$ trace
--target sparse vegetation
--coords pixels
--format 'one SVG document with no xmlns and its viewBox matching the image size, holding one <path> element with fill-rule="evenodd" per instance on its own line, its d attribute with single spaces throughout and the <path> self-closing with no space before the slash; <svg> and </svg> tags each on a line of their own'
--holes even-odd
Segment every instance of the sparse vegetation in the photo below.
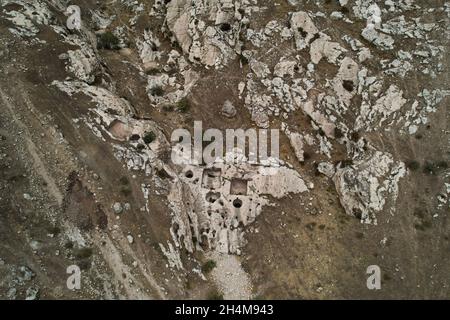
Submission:
<svg viewBox="0 0 450 320">
<path fill-rule="evenodd" d="M 186 113 L 190 109 L 190 105 L 188 99 L 185 97 L 178 101 L 178 102 L 176 106 L 178 111 L 182 113 Z"/>
<path fill-rule="evenodd" d="M 162 96 L 164 95 L 164 91 L 162 87 L 162 86 L 157 85 L 157 86 L 152 87 L 150 90 L 150 94 L 153 96 Z"/>
<path fill-rule="evenodd" d="M 207 297 L 207 300 L 224 300 L 224 298 L 222 294 L 216 290 L 211 290 L 213 291 L 210 291 Z"/>
<path fill-rule="evenodd" d="M 305 151 L 303 155 L 304 159 L 304 161 L 306 161 L 310 159 L 311 159 L 311 157 L 310 153 L 309 153 Z"/>
<path fill-rule="evenodd" d="M 420 223 L 416 223 L 414 226 L 416 230 L 425 231 L 427 229 L 432 227 L 432 225 L 430 221 L 426 220 L 427 221 L 423 221 Z"/>
<path fill-rule="evenodd" d="M 165 112 L 173 112 L 174 110 L 174 106 L 171 104 L 166 104 L 162 106 L 162 110 Z"/>
<path fill-rule="evenodd" d="M 249 62 L 248 57 L 247 59 L 244 55 L 240 54 L 240 56 L 239 54 L 240 60 L 242 64 L 243 65 L 248 65 Z"/>
<path fill-rule="evenodd" d="M 343 6 L 344 7 L 341 7 L 340 11 L 344 14 L 348 14 L 350 11 L 347 7 Z"/>
<path fill-rule="evenodd" d="M 354 88 L 354 86 L 353 81 L 349 80 L 344 80 L 343 82 L 343 86 L 347 91 L 352 92 Z"/>
<path fill-rule="evenodd" d="M 357 232 L 356 231 L 355 236 L 357 239 L 362 239 L 364 236 L 365 235 L 361 232 Z"/>
<path fill-rule="evenodd" d="M 97 41 L 97 48 L 100 49 L 106 49 L 113 50 L 118 49 L 119 41 L 119 40 L 112 32 L 108 31 L 99 35 Z"/>
<path fill-rule="evenodd" d="M 310 231 L 314 231 L 315 228 L 317 224 L 316 222 L 311 222 L 309 223 L 308 223 L 304 226 Z"/>
<path fill-rule="evenodd" d="M 418 161 L 414 160 L 409 160 L 405 162 L 407 168 L 411 170 L 411 171 L 415 171 L 419 169 L 420 167 L 420 163 Z"/>
<path fill-rule="evenodd" d="M 153 142 L 156 138 L 156 136 L 154 132 L 152 131 L 148 131 L 150 132 L 146 132 L 143 139 L 146 144 L 149 144 Z"/>
<path fill-rule="evenodd" d="M 353 141 L 356 142 L 359 140 L 360 136 L 359 132 L 356 131 L 352 133 L 351 136 L 350 136 Z"/>
<path fill-rule="evenodd" d="M 158 68 L 154 67 L 153 68 L 149 68 L 145 73 L 148 75 L 155 75 L 161 72 L 160 71 Z"/>
<path fill-rule="evenodd" d="M 425 163 L 423 167 L 423 172 L 426 174 L 431 175 L 435 175 L 439 173 L 439 172 L 448 168 L 448 165 L 446 161 L 435 161 L 437 162 L 429 161 L 425 161 Z"/>
<path fill-rule="evenodd" d="M 224 32 L 227 32 L 231 30 L 231 25 L 228 23 L 223 23 L 220 25 L 220 29 Z"/>
<path fill-rule="evenodd" d="M 84 259 L 88 258 L 92 256 L 93 251 L 91 248 L 87 247 L 82 247 L 84 248 L 79 248 L 74 250 L 73 255 L 74 253 L 75 258 L 80 259 Z"/>
<path fill-rule="evenodd" d="M 132 192 L 130 187 L 128 186 L 123 186 L 120 189 L 120 191 L 124 196 L 129 197 L 127 196 L 131 195 Z"/>
<path fill-rule="evenodd" d="M 338 128 L 336 127 L 334 130 L 334 134 L 337 139 L 339 139 L 343 137 L 344 137 L 344 135 L 342 131 Z"/>
<path fill-rule="evenodd" d="M 434 164 L 431 162 L 430 161 L 426 161 L 423 168 L 423 172 L 426 174 L 430 174 L 432 175 L 436 173 L 435 169 L 436 169 Z"/>
<path fill-rule="evenodd" d="M 438 168 L 444 170 L 448 168 L 448 163 L 445 161 L 438 161 L 436 164 Z"/>
<path fill-rule="evenodd" d="M 213 260 L 208 260 L 202 265 L 201 269 L 203 273 L 210 273 L 216 266 L 217 265 L 215 261 Z"/>
</svg>

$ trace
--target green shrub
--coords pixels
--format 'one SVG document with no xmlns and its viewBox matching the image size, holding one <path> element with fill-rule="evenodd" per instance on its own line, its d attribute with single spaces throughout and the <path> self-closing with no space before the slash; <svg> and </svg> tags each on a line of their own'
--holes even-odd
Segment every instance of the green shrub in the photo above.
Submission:
<svg viewBox="0 0 450 320">
<path fill-rule="evenodd" d="M 343 137 L 344 137 L 344 135 L 342 131 L 341 129 L 340 131 L 340 129 L 336 127 L 334 130 L 334 132 L 335 138 L 339 139 Z"/>
<path fill-rule="evenodd" d="M 111 50 L 118 49 L 119 40 L 112 32 L 108 31 L 99 35 L 98 39 L 97 48 L 100 49 L 107 49 Z"/>
<path fill-rule="evenodd" d="M 446 161 L 435 161 L 437 162 L 430 161 L 426 161 L 424 165 L 423 172 L 426 174 L 430 174 L 434 175 L 439 173 L 442 170 L 446 170 L 448 167 L 448 165 Z"/>
<path fill-rule="evenodd" d="M 182 113 L 186 113 L 190 108 L 190 105 L 188 100 L 186 99 L 188 98 L 182 98 L 177 104 L 177 110 Z"/>
<path fill-rule="evenodd" d="M 352 92 L 354 88 L 354 84 L 353 81 L 349 80 L 343 80 L 343 85 L 344 89 L 345 89 L 350 92 Z"/>
<path fill-rule="evenodd" d="M 211 290 L 213 291 L 210 291 L 208 295 L 207 300 L 224 300 L 224 298 L 222 294 L 216 290 Z"/>
<path fill-rule="evenodd" d="M 409 160 L 405 162 L 407 168 L 411 170 L 411 171 L 415 171 L 419 169 L 420 167 L 420 163 L 418 161 L 414 160 Z"/>
<path fill-rule="evenodd" d="M 444 169 L 444 170 L 448 168 L 448 163 L 446 161 L 442 160 L 443 161 L 438 161 L 436 164 L 436 166 L 440 169 Z"/>
<path fill-rule="evenodd" d="M 244 65 L 248 65 L 249 62 L 248 57 L 247 59 L 244 55 L 240 54 L 240 60 L 243 66 Z"/>
<path fill-rule="evenodd" d="M 91 248 L 87 247 L 82 247 L 84 248 L 79 248 L 74 250 L 74 256 L 78 259 L 85 259 L 91 257 L 93 251 Z"/>
<path fill-rule="evenodd" d="M 162 96 L 164 95 L 164 91 L 162 87 L 158 85 L 153 87 L 150 90 L 150 94 L 153 96 Z"/>
<path fill-rule="evenodd" d="M 148 132 L 146 132 L 143 138 L 144 142 L 147 144 L 149 144 L 153 142 L 156 138 L 156 136 L 154 132 L 150 131 Z"/>
<path fill-rule="evenodd" d="M 165 112 L 172 112 L 174 110 L 174 106 L 171 104 L 166 104 L 162 106 L 162 110 Z"/>
<path fill-rule="evenodd" d="M 127 177 L 126 176 L 122 176 L 119 180 L 121 185 L 128 185 L 129 183 L 129 181 Z"/>
</svg>

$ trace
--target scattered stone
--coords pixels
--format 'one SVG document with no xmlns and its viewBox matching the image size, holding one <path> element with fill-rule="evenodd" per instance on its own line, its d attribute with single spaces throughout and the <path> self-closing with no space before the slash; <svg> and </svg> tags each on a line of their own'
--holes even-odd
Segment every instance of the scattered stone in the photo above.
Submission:
<svg viewBox="0 0 450 320">
<path fill-rule="evenodd" d="M 233 104 L 228 100 L 227 99 L 223 105 L 222 110 L 222 114 L 225 116 L 229 118 L 233 118 L 236 115 L 237 111 Z"/>
<path fill-rule="evenodd" d="M 134 243 L 134 239 L 132 235 L 127 235 L 127 239 L 129 243 L 129 244 L 133 244 Z"/>
<path fill-rule="evenodd" d="M 123 207 L 121 203 L 117 202 L 113 204 L 113 210 L 115 214 L 119 214 L 123 212 Z"/>
</svg>

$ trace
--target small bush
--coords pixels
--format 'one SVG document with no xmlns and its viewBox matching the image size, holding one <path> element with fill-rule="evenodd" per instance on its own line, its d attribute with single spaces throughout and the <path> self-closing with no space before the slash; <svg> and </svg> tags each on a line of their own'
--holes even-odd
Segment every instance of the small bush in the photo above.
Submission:
<svg viewBox="0 0 450 320">
<path fill-rule="evenodd" d="M 182 113 L 186 113 L 190 108 L 190 105 L 188 100 L 186 99 L 188 98 L 182 98 L 177 104 L 177 110 Z"/>
<path fill-rule="evenodd" d="M 174 110 L 174 106 L 171 104 L 166 104 L 162 106 L 162 110 L 165 112 L 172 112 Z"/>
<path fill-rule="evenodd" d="M 297 27 L 299 28 L 297 29 L 299 33 L 300 33 L 303 38 L 307 38 L 305 37 L 309 34 L 301 27 Z"/>
<path fill-rule="evenodd" d="M 231 25 L 228 23 L 223 23 L 220 25 L 220 29 L 224 32 L 227 32 L 231 30 Z"/>
<path fill-rule="evenodd" d="M 425 231 L 425 230 L 430 228 L 432 227 L 432 223 L 430 221 L 426 220 L 424 221 L 423 221 L 419 223 L 414 224 L 414 226 L 416 230 Z"/>
<path fill-rule="evenodd" d="M 156 138 L 156 136 L 154 132 L 150 131 L 148 132 L 146 132 L 143 139 L 146 144 L 149 144 L 153 142 Z"/>
<path fill-rule="evenodd" d="M 304 161 L 306 161 L 310 159 L 311 159 L 311 157 L 310 153 L 309 153 L 305 151 L 303 155 L 304 159 Z"/>
<path fill-rule="evenodd" d="M 61 230 L 58 226 L 48 226 L 47 228 L 47 232 L 50 234 L 56 235 L 60 234 Z"/>
<path fill-rule="evenodd" d="M 109 32 L 102 33 L 98 38 L 97 48 L 100 49 L 107 49 L 111 50 L 118 49 L 119 40 L 112 32 L 108 31 Z"/>
<path fill-rule="evenodd" d="M 344 135 L 342 131 L 341 129 L 340 131 L 340 129 L 336 127 L 334 130 L 334 132 L 335 138 L 339 139 L 343 137 L 344 137 Z"/>
<path fill-rule="evenodd" d="M 134 142 L 139 140 L 140 138 L 141 137 L 137 134 L 132 134 L 129 138 L 129 140 Z"/>
<path fill-rule="evenodd" d="M 155 86 L 150 89 L 150 94 L 153 96 L 162 96 L 164 95 L 164 91 L 162 87 L 158 85 L 159 86 Z"/>
<path fill-rule="evenodd" d="M 353 160 L 351 159 L 345 159 L 340 162 L 342 168 L 343 167 L 347 167 L 353 165 Z"/>
<path fill-rule="evenodd" d="M 340 11 L 344 14 L 348 14 L 350 11 L 347 7 L 343 6 L 345 7 L 341 7 Z"/>
<path fill-rule="evenodd" d="M 85 271 L 90 269 L 92 263 L 91 263 L 90 259 L 83 259 L 79 261 L 77 261 L 77 265 L 79 266 L 81 270 Z"/>
<path fill-rule="evenodd" d="M 357 133 L 356 131 L 351 134 L 351 139 L 355 142 L 356 142 L 360 139 L 360 135 L 358 131 Z"/>
<path fill-rule="evenodd" d="M 72 249 L 74 245 L 72 241 L 68 240 L 64 243 L 64 247 L 67 249 Z"/>
<path fill-rule="evenodd" d="M 440 169 L 444 169 L 444 170 L 448 168 L 448 164 L 447 162 L 442 160 L 443 161 L 438 161 L 436 164 L 436 166 Z"/>
<path fill-rule="evenodd" d="M 349 80 L 344 80 L 343 82 L 343 86 L 347 91 L 352 92 L 354 88 L 354 84 L 353 81 Z"/>
<path fill-rule="evenodd" d="M 438 168 L 433 162 L 427 161 L 426 161 L 423 168 L 423 172 L 426 174 L 430 174 L 433 175 L 437 173 Z"/>
<path fill-rule="evenodd" d="M 151 68 L 147 70 L 146 69 L 146 74 L 149 75 L 155 75 L 161 72 L 160 71 L 158 68 L 154 67 L 152 68 Z"/>
<path fill-rule="evenodd" d="M 208 260 L 201 266 L 202 272 L 207 273 L 211 272 L 216 266 L 217 265 L 215 261 L 211 260 Z"/>
<path fill-rule="evenodd" d="M 435 161 L 437 162 L 430 161 L 426 161 L 424 165 L 423 171 L 425 174 L 429 174 L 433 175 L 437 174 L 442 170 L 444 170 L 448 168 L 448 165 L 446 161 Z"/>
<path fill-rule="evenodd" d="M 310 222 L 312 223 L 308 223 L 304 226 L 310 231 L 314 231 L 314 230 L 316 226 L 316 222 Z"/>
</svg>

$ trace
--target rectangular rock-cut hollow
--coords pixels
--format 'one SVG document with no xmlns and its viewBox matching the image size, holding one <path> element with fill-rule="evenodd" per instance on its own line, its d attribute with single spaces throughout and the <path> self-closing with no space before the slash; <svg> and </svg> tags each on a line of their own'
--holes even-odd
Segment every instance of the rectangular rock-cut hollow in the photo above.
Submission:
<svg viewBox="0 0 450 320">
<path fill-rule="evenodd" d="M 243 179 L 237 178 L 233 178 L 232 180 L 231 178 L 230 193 L 230 194 L 235 195 L 247 195 L 247 189 L 248 181 Z"/>
</svg>

